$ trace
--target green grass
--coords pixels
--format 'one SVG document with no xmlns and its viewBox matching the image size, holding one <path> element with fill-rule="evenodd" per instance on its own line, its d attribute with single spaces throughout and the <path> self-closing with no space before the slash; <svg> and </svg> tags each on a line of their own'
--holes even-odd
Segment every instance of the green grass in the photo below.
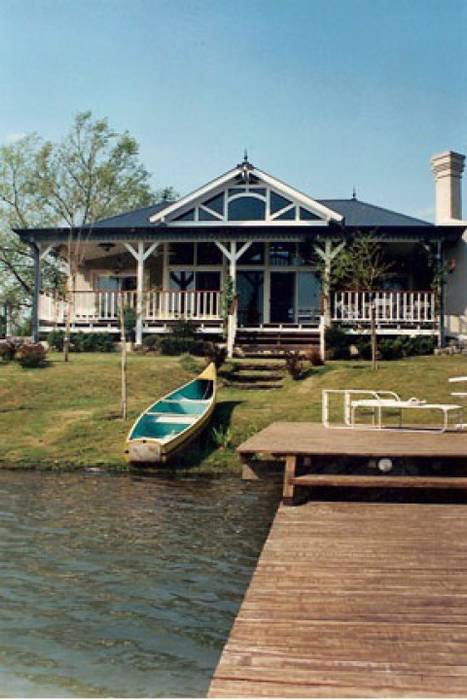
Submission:
<svg viewBox="0 0 467 700">
<path fill-rule="evenodd" d="M 66 365 L 60 355 L 51 353 L 49 367 L 25 370 L 14 363 L 0 365 L 0 466 L 26 468 L 77 468 L 98 466 L 119 469 L 127 469 L 123 456 L 123 446 L 126 435 L 134 419 L 152 401 L 190 379 L 198 372 L 203 362 L 189 357 L 176 358 L 134 354 L 128 357 L 129 391 L 129 417 L 125 423 L 120 418 L 120 375 L 118 354 L 75 354 Z M 208 431 L 197 446 L 178 458 L 174 465 L 195 471 L 215 473 L 240 469 L 235 447 L 246 438 L 275 420 L 295 420 L 321 421 L 321 389 L 326 388 L 375 388 L 396 390 L 404 398 L 415 396 L 429 400 L 451 401 L 447 380 L 450 376 L 465 374 L 465 356 L 440 356 L 414 358 L 390 362 L 382 362 L 376 372 L 372 372 L 367 362 L 329 362 L 326 366 L 313 369 L 306 378 L 296 382 L 286 377 L 283 389 L 272 391 L 242 391 L 221 386 L 212 425 L 225 432 L 229 425 L 231 437 L 227 446 L 219 447 Z"/>
</svg>

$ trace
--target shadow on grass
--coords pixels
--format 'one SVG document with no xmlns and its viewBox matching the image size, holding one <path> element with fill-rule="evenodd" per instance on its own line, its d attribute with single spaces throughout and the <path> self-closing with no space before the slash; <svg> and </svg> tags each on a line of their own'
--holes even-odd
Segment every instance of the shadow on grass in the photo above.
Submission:
<svg viewBox="0 0 467 700">
<path fill-rule="evenodd" d="M 177 469 L 189 470 L 199 466 L 201 462 L 209 458 L 210 455 L 218 449 L 218 445 L 214 442 L 212 434 L 213 428 L 220 430 L 225 431 L 229 428 L 233 412 L 236 406 L 242 404 L 242 401 L 221 401 L 217 403 L 210 422 L 206 428 L 194 441 L 190 443 L 181 451 L 168 461 L 167 465 L 161 465 L 160 469 L 168 470 L 167 472 Z"/>
</svg>

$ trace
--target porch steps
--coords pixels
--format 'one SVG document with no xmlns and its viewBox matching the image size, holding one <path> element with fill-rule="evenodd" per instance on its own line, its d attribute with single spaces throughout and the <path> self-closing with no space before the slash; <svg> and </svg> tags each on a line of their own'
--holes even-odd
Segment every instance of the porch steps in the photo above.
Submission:
<svg viewBox="0 0 467 700">
<path fill-rule="evenodd" d="M 270 362 L 255 362 L 239 360 L 235 360 L 232 364 L 232 369 L 226 377 L 226 386 L 237 389 L 244 390 L 264 390 L 277 389 L 282 387 L 282 381 L 284 374 L 285 364 L 274 360 Z"/>
<path fill-rule="evenodd" d="M 318 329 L 306 329 L 286 328 L 282 327 L 277 329 L 271 329 L 255 331 L 238 329 L 236 339 L 236 344 L 247 357 L 275 356 L 280 357 L 290 350 L 305 351 L 309 351 L 314 347 L 319 347 L 320 338 Z"/>
</svg>

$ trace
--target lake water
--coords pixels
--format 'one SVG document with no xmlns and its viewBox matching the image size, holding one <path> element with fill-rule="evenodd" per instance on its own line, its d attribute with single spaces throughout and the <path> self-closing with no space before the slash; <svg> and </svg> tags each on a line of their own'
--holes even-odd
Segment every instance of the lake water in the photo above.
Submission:
<svg viewBox="0 0 467 700">
<path fill-rule="evenodd" d="M 103 474 L 59 474 L 0 471 L 0 697 L 203 696 L 249 581 L 280 497 L 276 486 L 264 483 L 243 483 L 238 479 L 183 479 L 165 480 Z"/>
</svg>

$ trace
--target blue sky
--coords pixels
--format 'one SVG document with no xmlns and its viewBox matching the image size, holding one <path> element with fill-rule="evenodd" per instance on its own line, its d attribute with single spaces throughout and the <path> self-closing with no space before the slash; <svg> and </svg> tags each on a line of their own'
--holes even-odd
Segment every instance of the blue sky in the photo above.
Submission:
<svg viewBox="0 0 467 700">
<path fill-rule="evenodd" d="M 31 0 L 2 0 L 0 4 L 0 141 L 34 130 L 46 138 L 59 139 L 67 130 L 76 111 L 91 109 L 96 116 L 107 116 L 115 129 L 128 130 L 140 141 L 142 161 L 153 174 L 154 187 L 172 184 L 182 195 L 237 164 L 246 146 L 252 163 L 317 198 L 350 196 L 354 184 L 360 199 L 428 219 L 433 217 L 433 184 L 429 161 L 431 154 L 448 149 L 467 152 L 467 3 L 463 0 Z"/>
</svg>

